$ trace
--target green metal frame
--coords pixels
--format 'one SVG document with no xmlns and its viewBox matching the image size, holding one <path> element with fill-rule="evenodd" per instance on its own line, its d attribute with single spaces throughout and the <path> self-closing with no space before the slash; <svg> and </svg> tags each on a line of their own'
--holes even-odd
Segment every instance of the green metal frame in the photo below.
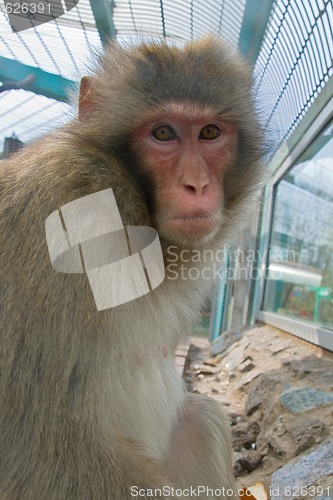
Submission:
<svg viewBox="0 0 333 500">
<path fill-rule="evenodd" d="M 17 82 L 27 79 L 27 77 L 31 77 L 30 82 L 24 85 L 24 89 L 56 100 L 67 102 L 68 100 L 68 90 L 75 88 L 77 86 L 77 82 L 61 77 L 61 76 L 44 71 L 38 68 L 26 65 L 18 61 L 0 57 L 0 81 L 4 83 L 12 81 Z"/>
<path fill-rule="evenodd" d="M 96 27 L 99 33 L 101 40 L 104 46 L 109 38 L 115 38 L 116 34 L 116 29 L 113 20 L 113 16 L 114 0 L 90 0 L 91 7 L 95 20 Z"/>
<path fill-rule="evenodd" d="M 241 53 L 247 60 L 253 67 L 259 54 L 263 39 L 265 34 L 269 19 L 275 0 L 247 0 L 244 12 L 238 47 Z"/>
<path fill-rule="evenodd" d="M 213 301 L 214 306 L 211 314 L 210 327 L 210 340 L 211 342 L 215 340 L 220 336 L 223 325 L 223 321 L 225 321 L 227 316 L 228 300 L 228 270 L 230 263 L 229 256 L 228 247 L 225 247 L 226 263 L 224 267 L 221 271 L 219 282 L 217 288 L 214 303 Z"/>
<path fill-rule="evenodd" d="M 293 133 L 287 141 L 276 153 L 271 162 L 272 170 L 276 172 L 280 167 L 281 165 L 302 140 L 307 136 L 310 127 L 318 117 L 322 111 L 326 107 L 333 96 L 333 75 L 327 82 L 311 106 L 297 126 Z"/>
<path fill-rule="evenodd" d="M 11 82 L 19 82 L 24 81 L 24 89 L 59 101 L 68 102 L 69 98 L 69 90 L 77 88 L 78 83 L 55 74 L 44 71 L 39 68 L 27 65 L 15 60 L 12 60 L 4 57 L 0 57 L 0 82 L 4 83 Z M 95 21 L 102 43 L 105 44 L 110 37 L 112 38 L 116 36 L 116 30 L 113 21 L 113 9 L 114 5 L 113 0 L 91 0 L 90 2 Z"/>
</svg>

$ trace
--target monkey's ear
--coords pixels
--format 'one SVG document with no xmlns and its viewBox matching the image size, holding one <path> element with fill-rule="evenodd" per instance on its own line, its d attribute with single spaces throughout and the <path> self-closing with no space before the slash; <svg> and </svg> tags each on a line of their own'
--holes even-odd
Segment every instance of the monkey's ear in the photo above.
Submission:
<svg viewBox="0 0 333 500">
<path fill-rule="evenodd" d="M 89 76 L 84 76 L 80 82 L 79 98 L 78 109 L 78 117 L 80 121 L 84 121 L 90 116 L 91 112 L 94 107 L 93 102 L 91 89 L 93 77 Z"/>
</svg>

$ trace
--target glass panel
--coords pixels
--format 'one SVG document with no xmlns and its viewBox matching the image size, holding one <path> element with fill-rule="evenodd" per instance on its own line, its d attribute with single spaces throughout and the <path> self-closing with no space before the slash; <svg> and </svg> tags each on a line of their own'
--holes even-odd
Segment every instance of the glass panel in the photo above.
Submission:
<svg viewBox="0 0 333 500">
<path fill-rule="evenodd" d="M 264 303 L 265 310 L 300 319 L 333 329 L 333 165 L 333 123 L 331 123 L 297 163 L 283 178 L 277 185 L 275 200 Z"/>
</svg>

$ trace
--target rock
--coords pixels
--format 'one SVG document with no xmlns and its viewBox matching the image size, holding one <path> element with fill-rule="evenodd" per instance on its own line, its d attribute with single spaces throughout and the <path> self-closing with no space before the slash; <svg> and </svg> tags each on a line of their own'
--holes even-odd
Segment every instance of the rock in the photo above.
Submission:
<svg viewBox="0 0 333 500">
<path fill-rule="evenodd" d="M 204 361 L 204 364 L 209 366 L 216 367 L 218 365 L 222 358 L 222 355 L 216 355 L 218 356 L 211 357 Z"/>
<path fill-rule="evenodd" d="M 309 375 L 309 379 L 317 386 L 321 386 L 326 389 L 333 389 L 333 361 L 330 359 L 322 358 L 313 355 L 302 358 L 302 360 L 294 360 L 289 363 L 290 369 L 295 372 L 298 376 L 304 377 L 304 375 Z"/>
<path fill-rule="evenodd" d="M 304 387 L 300 388 L 287 384 L 284 389 L 280 397 L 281 404 L 286 407 L 290 411 L 295 414 L 298 413 L 328 404 L 333 403 L 333 393 L 330 393 L 311 388 L 312 387 Z"/>
<path fill-rule="evenodd" d="M 233 448 L 236 451 L 240 451 L 243 449 L 251 449 L 254 442 L 256 442 L 258 435 L 260 431 L 260 425 L 256 422 L 242 422 L 232 428 Z"/>
<path fill-rule="evenodd" d="M 229 354 L 224 358 L 223 364 L 227 371 L 230 372 L 234 371 L 246 358 L 245 351 L 244 347 L 240 346 L 238 346 Z"/>
<path fill-rule="evenodd" d="M 326 426 L 319 418 L 313 417 L 309 417 L 296 420 L 288 426 L 288 432 L 295 443 L 296 447 L 295 454 L 297 454 L 305 450 L 315 444 L 321 441 L 320 437 L 325 434 Z"/>
<path fill-rule="evenodd" d="M 267 346 L 270 352 L 274 355 L 275 355 L 292 346 L 291 342 L 285 341 L 284 341 L 279 338 L 280 339 L 277 339 L 268 344 L 268 346 Z"/>
<path fill-rule="evenodd" d="M 278 370 L 271 370 L 260 375 L 260 376 L 252 388 L 249 392 L 246 403 L 246 411 L 247 415 L 251 415 L 262 406 L 264 402 L 270 400 L 273 393 L 281 388 L 285 385 L 286 379 L 285 374 Z"/>
<path fill-rule="evenodd" d="M 268 441 L 269 446 L 273 451 L 275 455 L 280 456 L 284 456 L 288 454 L 293 457 L 293 450 L 289 452 L 290 442 L 289 440 L 285 438 L 287 434 L 287 428 L 283 417 L 281 415 L 270 430 L 269 428 L 268 434 L 270 437 Z"/>
<path fill-rule="evenodd" d="M 192 365 L 196 364 L 200 365 L 207 356 L 206 349 L 198 346 L 191 343 L 188 349 L 187 358 L 186 357 L 186 362 L 188 365 Z"/>
<path fill-rule="evenodd" d="M 241 339 L 243 334 L 239 331 L 235 330 L 237 331 L 229 331 L 223 332 L 221 336 L 217 339 L 215 340 L 211 346 L 211 354 L 213 355 L 225 353 L 235 342 Z"/>
<path fill-rule="evenodd" d="M 309 377 L 310 381 L 314 383 L 315 386 L 320 387 L 320 386 L 325 389 L 333 390 L 333 371 L 329 371 L 324 373 L 324 372 L 318 373 L 320 372 L 310 374 Z"/>
<path fill-rule="evenodd" d="M 326 425 L 318 418 L 314 417 L 309 417 L 300 419 L 290 422 L 290 417 L 287 415 L 281 415 L 267 432 L 269 445 L 275 456 L 291 458 L 305 450 L 316 443 L 320 442 L 324 437 L 326 429 Z"/>
<path fill-rule="evenodd" d="M 244 373 L 245 372 L 251 371 L 256 366 L 252 363 L 252 359 L 250 358 L 248 358 L 238 366 L 238 369 L 239 371 Z"/>
<path fill-rule="evenodd" d="M 238 414 L 233 412 L 229 412 L 228 415 L 229 420 L 230 418 L 230 425 L 233 426 L 237 425 L 238 424 L 242 421 L 242 416 Z"/>
<path fill-rule="evenodd" d="M 263 373 L 263 370 L 257 369 L 256 369 L 252 371 L 245 376 L 240 379 L 237 383 L 235 387 L 237 389 L 242 389 L 247 385 L 253 380 Z"/>
<path fill-rule="evenodd" d="M 209 366 L 201 365 L 196 371 L 196 375 L 198 376 L 203 375 L 201 376 L 209 375 L 213 375 L 218 373 L 218 370 L 215 368 Z"/>
<path fill-rule="evenodd" d="M 270 488 L 271 498 L 282 500 L 289 500 L 293 496 L 301 496 L 301 491 L 312 486 L 317 484 L 319 480 L 333 474 L 333 440 L 330 440 L 322 444 L 313 451 L 296 459 L 288 463 L 273 473 Z M 298 490 L 300 495 L 295 495 Z"/>
<path fill-rule="evenodd" d="M 263 459 L 264 455 L 257 451 L 252 451 L 237 459 L 234 465 L 234 472 L 236 476 L 245 475 L 243 474 L 249 473 L 253 471 L 259 467 Z"/>
<path fill-rule="evenodd" d="M 321 371 L 322 362 L 326 364 L 325 360 L 314 355 L 313 355 L 302 358 L 301 360 L 289 360 L 289 368 L 297 374 L 302 375 L 312 373 L 316 371 Z"/>
</svg>

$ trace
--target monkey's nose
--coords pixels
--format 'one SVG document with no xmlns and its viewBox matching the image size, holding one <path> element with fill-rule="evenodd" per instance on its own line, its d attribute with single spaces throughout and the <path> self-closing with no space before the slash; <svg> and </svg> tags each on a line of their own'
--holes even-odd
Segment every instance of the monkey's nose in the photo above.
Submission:
<svg viewBox="0 0 333 500">
<path fill-rule="evenodd" d="M 208 188 L 208 182 L 185 182 L 184 185 L 185 190 L 186 190 L 189 195 L 200 196 L 205 194 Z"/>
</svg>

